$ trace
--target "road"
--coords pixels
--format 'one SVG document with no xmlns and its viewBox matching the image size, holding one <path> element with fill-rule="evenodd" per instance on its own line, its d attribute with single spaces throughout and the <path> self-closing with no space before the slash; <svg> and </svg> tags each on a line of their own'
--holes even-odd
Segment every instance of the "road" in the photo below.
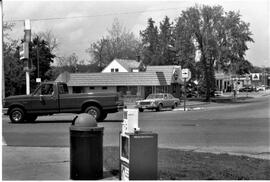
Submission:
<svg viewBox="0 0 270 182">
<path fill-rule="evenodd" d="M 266 96 L 253 99 L 245 103 L 237 104 L 225 104 L 221 107 L 209 107 L 205 109 L 192 111 L 169 111 L 155 112 L 147 111 L 139 114 L 139 127 L 143 130 L 152 131 L 158 133 L 159 147 L 177 148 L 181 149 L 201 151 L 219 152 L 225 152 L 237 154 L 248 154 L 255 155 L 270 156 L 269 145 L 270 147 L 270 125 L 269 106 L 270 96 Z M 11 124 L 9 120 L 5 115 L 3 118 L 3 140 L 9 146 L 28 146 L 65 147 L 69 146 L 69 127 L 75 115 L 69 114 L 39 117 L 35 123 Z M 109 115 L 105 122 L 99 123 L 99 126 L 104 126 L 104 145 L 119 145 L 118 135 L 121 127 L 122 112 Z"/>
</svg>

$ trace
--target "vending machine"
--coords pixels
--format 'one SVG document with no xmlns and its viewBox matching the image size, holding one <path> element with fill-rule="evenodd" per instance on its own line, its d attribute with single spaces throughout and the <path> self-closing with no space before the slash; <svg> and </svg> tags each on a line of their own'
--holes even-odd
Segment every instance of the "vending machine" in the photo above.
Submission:
<svg viewBox="0 0 270 182">
<path fill-rule="evenodd" d="M 157 180 L 158 172 L 157 168 L 158 158 L 158 139 L 157 134 L 147 131 L 141 131 L 138 126 L 138 109 L 124 109 L 124 113 L 122 126 L 122 130 L 120 133 L 120 177 L 119 175 L 120 180 Z"/>
</svg>

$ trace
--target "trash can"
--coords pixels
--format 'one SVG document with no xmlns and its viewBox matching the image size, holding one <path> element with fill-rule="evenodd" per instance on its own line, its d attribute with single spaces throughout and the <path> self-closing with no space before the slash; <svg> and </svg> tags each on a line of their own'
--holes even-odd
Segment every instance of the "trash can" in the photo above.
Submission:
<svg viewBox="0 0 270 182">
<path fill-rule="evenodd" d="M 104 127 L 98 127 L 95 119 L 89 114 L 84 113 L 75 117 L 70 128 L 70 178 L 73 180 L 94 180 L 103 178 L 103 133 Z"/>
</svg>

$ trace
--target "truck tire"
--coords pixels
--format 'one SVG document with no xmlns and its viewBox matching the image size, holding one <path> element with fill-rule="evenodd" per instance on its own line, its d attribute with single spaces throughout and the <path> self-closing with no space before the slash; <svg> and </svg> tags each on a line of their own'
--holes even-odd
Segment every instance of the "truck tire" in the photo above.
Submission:
<svg viewBox="0 0 270 182">
<path fill-rule="evenodd" d="M 16 107 L 12 109 L 11 110 L 9 113 L 9 117 L 12 123 L 20 123 L 24 121 L 25 119 L 25 114 L 24 110 L 18 107 Z"/>
<path fill-rule="evenodd" d="M 94 106 L 90 106 L 85 109 L 85 113 L 92 115 L 96 120 L 98 123 L 100 121 L 101 117 L 101 111 L 98 107 Z"/>
<path fill-rule="evenodd" d="M 26 114 L 25 121 L 28 122 L 34 122 L 37 118 L 39 116 L 32 114 L 28 114 L 27 116 Z"/>
</svg>

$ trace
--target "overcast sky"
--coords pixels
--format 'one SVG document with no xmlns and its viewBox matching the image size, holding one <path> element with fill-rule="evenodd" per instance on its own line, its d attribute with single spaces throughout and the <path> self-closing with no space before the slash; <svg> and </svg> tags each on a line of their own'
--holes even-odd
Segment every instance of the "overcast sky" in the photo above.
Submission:
<svg viewBox="0 0 270 182">
<path fill-rule="evenodd" d="M 58 56 L 67 56 L 75 52 L 81 59 L 89 60 L 90 57 L 85 50 L 90 47 L 90 44 L 98 40 L 107 34 L 107 29 L 111 28 L 114 19 L 117 18 L 122 25 L 139 37 L 139 31 L 145 29 L 147 24 L 147 19 L 151 17 L 158 23 L 163 20 L 166 15 L 173 21 L 181 14 L 181 11 L 196 4 L 203 5 L 222 5 L 225 11 L 239 11 L 242 16 L 242 20 L 250 24 L 250 29 L 253 34 L 254 43 L 248 45 L 250 49 L 246 52 L 246 57 L 253 65 L 260 66 L 270 66 L 270 58 L 269 54 L 270 46 L 269 34 L 270 20 L 270 8 L 268 0 L 240 0 L 236 1 L 230 0 L 217 1 L 213 0 L 201 0 L 185 1 L 181 0 L 175 1 L 88 1 L 4 1 L 3 2 L 4 21 L 16 20 L 33 19 L 64 18 L 65 19 L 31 21 L 31 28 L 33 33 L 51 30 L 60 43 L 57 53 Z M 16 25 L 13 29 L 11 36 L 14 39 L 21 39 L 23 36 L 23 21 L 16 21 Z M 78 16 L 90 16 L 90 17 L 71 19 L 67 17 L 76 17 Z"/>
</svg>

